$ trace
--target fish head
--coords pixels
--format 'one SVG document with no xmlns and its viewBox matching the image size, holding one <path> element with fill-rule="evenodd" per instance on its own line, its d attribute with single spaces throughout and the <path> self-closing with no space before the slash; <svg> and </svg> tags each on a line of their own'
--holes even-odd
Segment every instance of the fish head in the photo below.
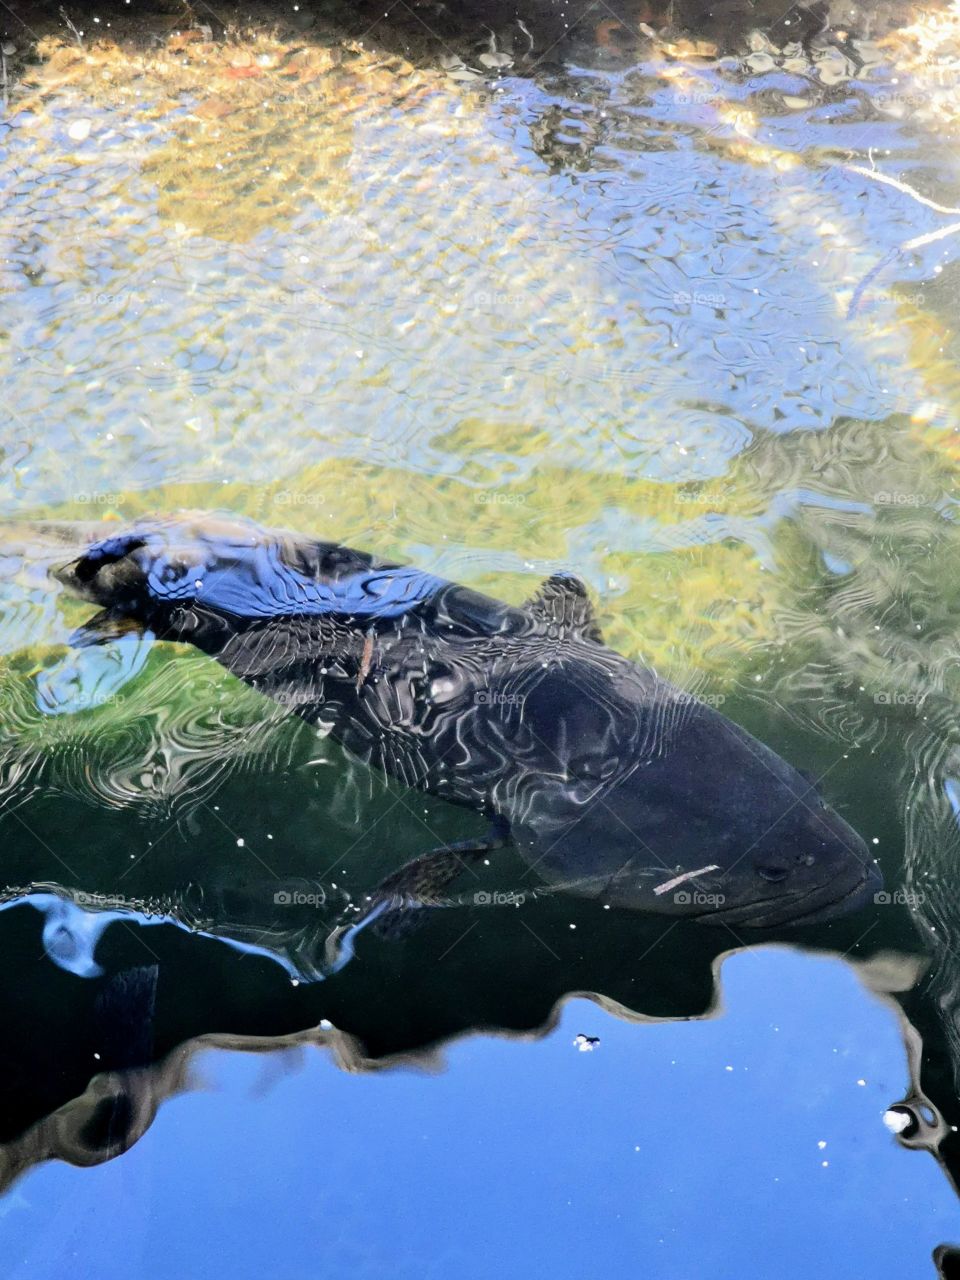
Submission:
<svg viewBox="0 0 960 1280">
<path fill-rule="evenodd" d="M 240 517 L 190 515 L 140 522 L 127 531 L 96 542 L 79 557 L 53 570 L 53 576 L 71 593 L 143 625 L 168 638 L 182 638 L 215 651 L 231 627 L 288 617 L 331 614 L 355 617 L 399 616 L 435 589 L 439 580 L 375 557 L 285 531 L 266 530 Z M 228 628 L 206 624 L 225 620 Z"/>
<path fill-rule="evenodd" d="M 182 519 L 146 521 L 92 544 L 81 556 L 53 569 L 51 575 L 73 595 L 147 626 L 155 627 L 171 617 L 175 609 L 197 602 L 211 576 L 222 574 L 225 564 L 232 563 L 241 578 L 253 561 L 258 544 L 257 531 L 247 524 Z"/>
<path fill-rule="evenodd" d="M 531 864 L 546 880 L 571 885 L 610 904 L 710 922 L 765 927 L 827 919 L 865 905 L 883 885 L 865 840 L 831 807 L 810 779 L 707 703 L 681 691 L 607 650 L 584 662 L 546 673 L 516 706 L 525 727 L 516 734 L 526 749 L 507 815 Z M 539 779 L 529 762 L 536 742 L 544 769 Z"/>
</svg>

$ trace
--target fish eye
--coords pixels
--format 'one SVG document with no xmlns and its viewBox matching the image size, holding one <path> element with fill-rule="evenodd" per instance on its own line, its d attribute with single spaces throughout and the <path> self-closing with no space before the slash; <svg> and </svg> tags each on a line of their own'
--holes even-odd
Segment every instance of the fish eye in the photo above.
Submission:
<svg viewBox="0 0 960 1280">
<path fill-rule="evenodd" d="M 185 574 L 188 567 L 181 563 L 168 562 L 163 565 L 159 571 L 158 576 L 160 582 L 164 584 L 170 584 L 180 580 Z"/>
<path fill-rule="evenodd" d="M 75 571 L 77 580 L 83 583 L 90 582 L 102 568 L 119 562 L 132 552 L 146 545 L 145 539 L 125 536 L 105 540 L 98 546 L 93 548 L 77 563 Z"/>
<path fill-rule="evenodd" d="M 782 881 L 788 876 L 788 867 L 767 864 L 758 866 L 757 873 L 765 880 L 773 883 Z"/>
</svg>

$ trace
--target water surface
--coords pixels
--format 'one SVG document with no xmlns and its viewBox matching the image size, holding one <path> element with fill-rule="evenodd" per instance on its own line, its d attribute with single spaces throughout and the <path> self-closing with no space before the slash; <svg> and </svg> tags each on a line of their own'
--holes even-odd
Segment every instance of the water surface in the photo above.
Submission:
<svg viewBox="0 0 960 1280">
<path fill-rule="evenodd" d="M 655 1034 L 694 1067 L 674 1098 L 637 1083 L 654 1152 L 640 1186 L 613 1230 L 600 1212 L 576 1219 L 586 1258 L 604 1239 L 608 1267 L 638 1255 L 654 1274 L 706 1273 L 677 1202 L 700 1221 L 715 1192 L 697 1179 L 701 1159 L 722 1188 L 746 1119 L 731 1133 L 712 1085 L 711 1037 L 731 1034 L 727 1018 L 640 1026 L 718 1012 L 718 957 L 753 940 L 537 894 L 509 854 L 464 887 L 463 901 L 399 944 L 367 936 L 341 974 L 318 983 L 318 958 L 335 909 L 429 846 L 475 834 L 476 819 L 359 771 L 335 748 L 195 653 L 131 642 L 93 666 L 66 645 L 89 611 L 59 596 L 46 571 L 98 535 L 146 513 L 223 509 L 396 557 L 519 603 L 557 568 L 578 573 L 597 601 L 608 642 L 714 703 L 807 771 L 882 860 L 889 894 L 870 911 L 780 939 L 841 959 L 753 951 L 735 961 L 768 978 L 746 1001 L 784 1019 L 821 983 L 858 1035 L 842 1084 L 822 1072 L 830 1037 L 805 1024 L 802 1086 L 780 1085 L 776 1057 L 758 1025 L 741 1031 L 751 1070 L 740 1116 L 788 1107 L 797 1088 L 819 1099 L 858 1153 L 827 1202 L 811 1180 L 799 1192 L 808 1226 L 841 1204 L 858 1223 L 852 1271 L 823 1244 L 815 1262 L 825 1274 L 917 1274 L 915 1258 L 959 1233 L 946 1188 L 955 1175 L 960 1037 L 954 880 L 960 806 L 956 681 L 957 235 L 957 16 L 899 6 L 819 28 L 775 10 L 712 24 L 702 14 L 577 16 L 566 36 L 548 9 L 513 15 L 365 14 L 177 29 L 131 44 L 121 15 L 43 40 L 31 62 L 20 31 L 0 154 L 3 320 L 0 799 L 5 840 L 4 1018 L 12 1033 L 0 1110 L 9 1226 L 17 1245 L 54 1204 L 72 1222 L 161 1142 L 186 1151 L 224 1123 L 203 1099 L 185 1098 L 178 1048 L 213 1033 L 261 1047 L 319 1025 L 334 1057 L 358 1070 L 359 1119 L 332 1113 L 321 1181 L 351 1186 L 355 1204 L 375 1200 L 369 1167 L 342 1173 L 345 1147 L 374 1148 L 392 1104 L 375 1089 L 409 1089 L 417 1107 L 478 1105 L 466 1057 L 494 1052 L 484 1039 L 458 1046 L 444 1082 L 404 1076 L 406 1065 L 469 1031 L 540 1032 L 570 992 L 589 992 L 623 1023 L 600 1019 L 637 1071 Z M 783 1218 L 766 1179 L 807 1177 L 770 1125 L 745 1159 L 750 1193 L 716 1231 L 710 1258 L 741 1256 L 740 1215 L 768 1241 Z M 563 1098 L 583 1066 L 566 1015 L 535 1070 Z M 626 1175 L 571 1160 L 543 1219 Z M 490 1141 L 500 1160 L 551 1166 L 541 1130 L 504 1125 Z M 533 1050 L 510 1042 L 488 1060 L 499 1110 L 534 1106 L 508 1065 Z M 133 1192 L 123 1222 L 160 1224 L 174 1179 L 160 1154 L 155 1183 Z M 258 1150 L 264 1123 L 297 1128 L 294 1099 L 237 1108 Z M 862 1106 L 872 1027 L 900 1046 Z M 905 1098 L 912 1121 L 900 1142 L 937 1153 L 943 1165 L 895 1147 L 880 1117 Z M 632 1076 L 605 1074 L 598 1124 L 616 1125 Z M 536 1226 L 482 1255 L 518 1275 Z M 94 1165 L 141 1139 L 101 1170 L 18 1172 L 49 1155 Z M 290 1275 L 313 1274 L 299 1238 L 273 1244 Z M 478 906 L 479 893 L 529 895 L 521 910 Z M 387 1275 L 381 1254 L 345 1254 L 341 1265 Z M 405 1148 L 397 1176 L 418 1177 L 431 1161 Z M 344 1088 L 325 1066 L 310 1074 L 315 1094 Z M 462 1257 L 463 1236 L 445 1237 L 429 1260 Z M 654 1218 L 679 1249 L 660 1267 Z M 417 1250 L 393 1258 L 391 1275 L 426 1264 Z M 318 1234 L 345 1211 L 334 1197 L 316 1220 Z M 891 1240 L 866 1229 L 873 1213 L 899 1227 Z M 54 1269 L 57 1251 L 35 1255 L 30 1274 Z"/>
</svg>

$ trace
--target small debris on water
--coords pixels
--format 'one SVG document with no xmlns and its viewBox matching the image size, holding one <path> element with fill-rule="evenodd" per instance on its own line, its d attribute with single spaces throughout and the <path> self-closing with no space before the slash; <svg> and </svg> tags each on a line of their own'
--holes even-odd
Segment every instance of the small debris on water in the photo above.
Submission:
<svg viewBox="0 0 960 1280">
<path fill-rule="evenodd" d="M 76 142 L 81 142 L 87 139 L 91 131 L 91 121 L 88 119 L 81 118 L 72 122 L 68 127 L 67 132 L 70 139 Z"/>
<path fill-rule="evenodd" d="M 683 883 L 696 877 L 719 869 L 718 864 L 710 864 L 698 869 L 684 873 L 673 878 L 654 888 L 653 893 L 658 896 L 674 888 Z"/>
<path fill-rule="evenodd" d="M 912 1121 L 910 1116 L 907 1112 L 895 1109 L 889 1109 L 883 1113 L 882 1119 L 884 1124 L 891 1133 L 896 1134 L 900 1134 L 910 1127 Z"/>
<path fill-rule="evenodd" d="M 581 1033 L 577 1035 L 572 1043 L 581 1052 L 591 1052 L 600 1044 L 599 1037 L 593 1037 Z"/>
</svg>

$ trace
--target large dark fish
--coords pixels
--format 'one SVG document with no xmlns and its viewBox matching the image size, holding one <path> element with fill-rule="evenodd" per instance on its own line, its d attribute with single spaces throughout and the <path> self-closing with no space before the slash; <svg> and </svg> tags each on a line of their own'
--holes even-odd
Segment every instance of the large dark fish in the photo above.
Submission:
<svg viewBox="0 0 960 1280">
<path fill-rule="evenodd" d="M 392 907 L 427 902 L 463 868 L 463 860 L 511 840 L 542 879 L 611 904 L 653 912 L 762 927 L 827 918 L 867 903 L 881 883 L 866 844 L 796 769 L 713 708 L 604 646 L 583 585 L 573 577 L 552 576 L 525 606 L 514 607 L 411 567 L 291 533 L 267 531 L 240 519 L 184 518 L 149 521 L 100 542 L 54 574 L 62 584 L 103 609 L 76 637 L 76 644 L 105 643 L 135 628 L 197 646 L 243 680 L 328 732 L 356 756 L 407 784 L 486 814 L 495 823 L 492 837 L 425 854 L 385 881 L 378 898 Z"/>
</svg>

